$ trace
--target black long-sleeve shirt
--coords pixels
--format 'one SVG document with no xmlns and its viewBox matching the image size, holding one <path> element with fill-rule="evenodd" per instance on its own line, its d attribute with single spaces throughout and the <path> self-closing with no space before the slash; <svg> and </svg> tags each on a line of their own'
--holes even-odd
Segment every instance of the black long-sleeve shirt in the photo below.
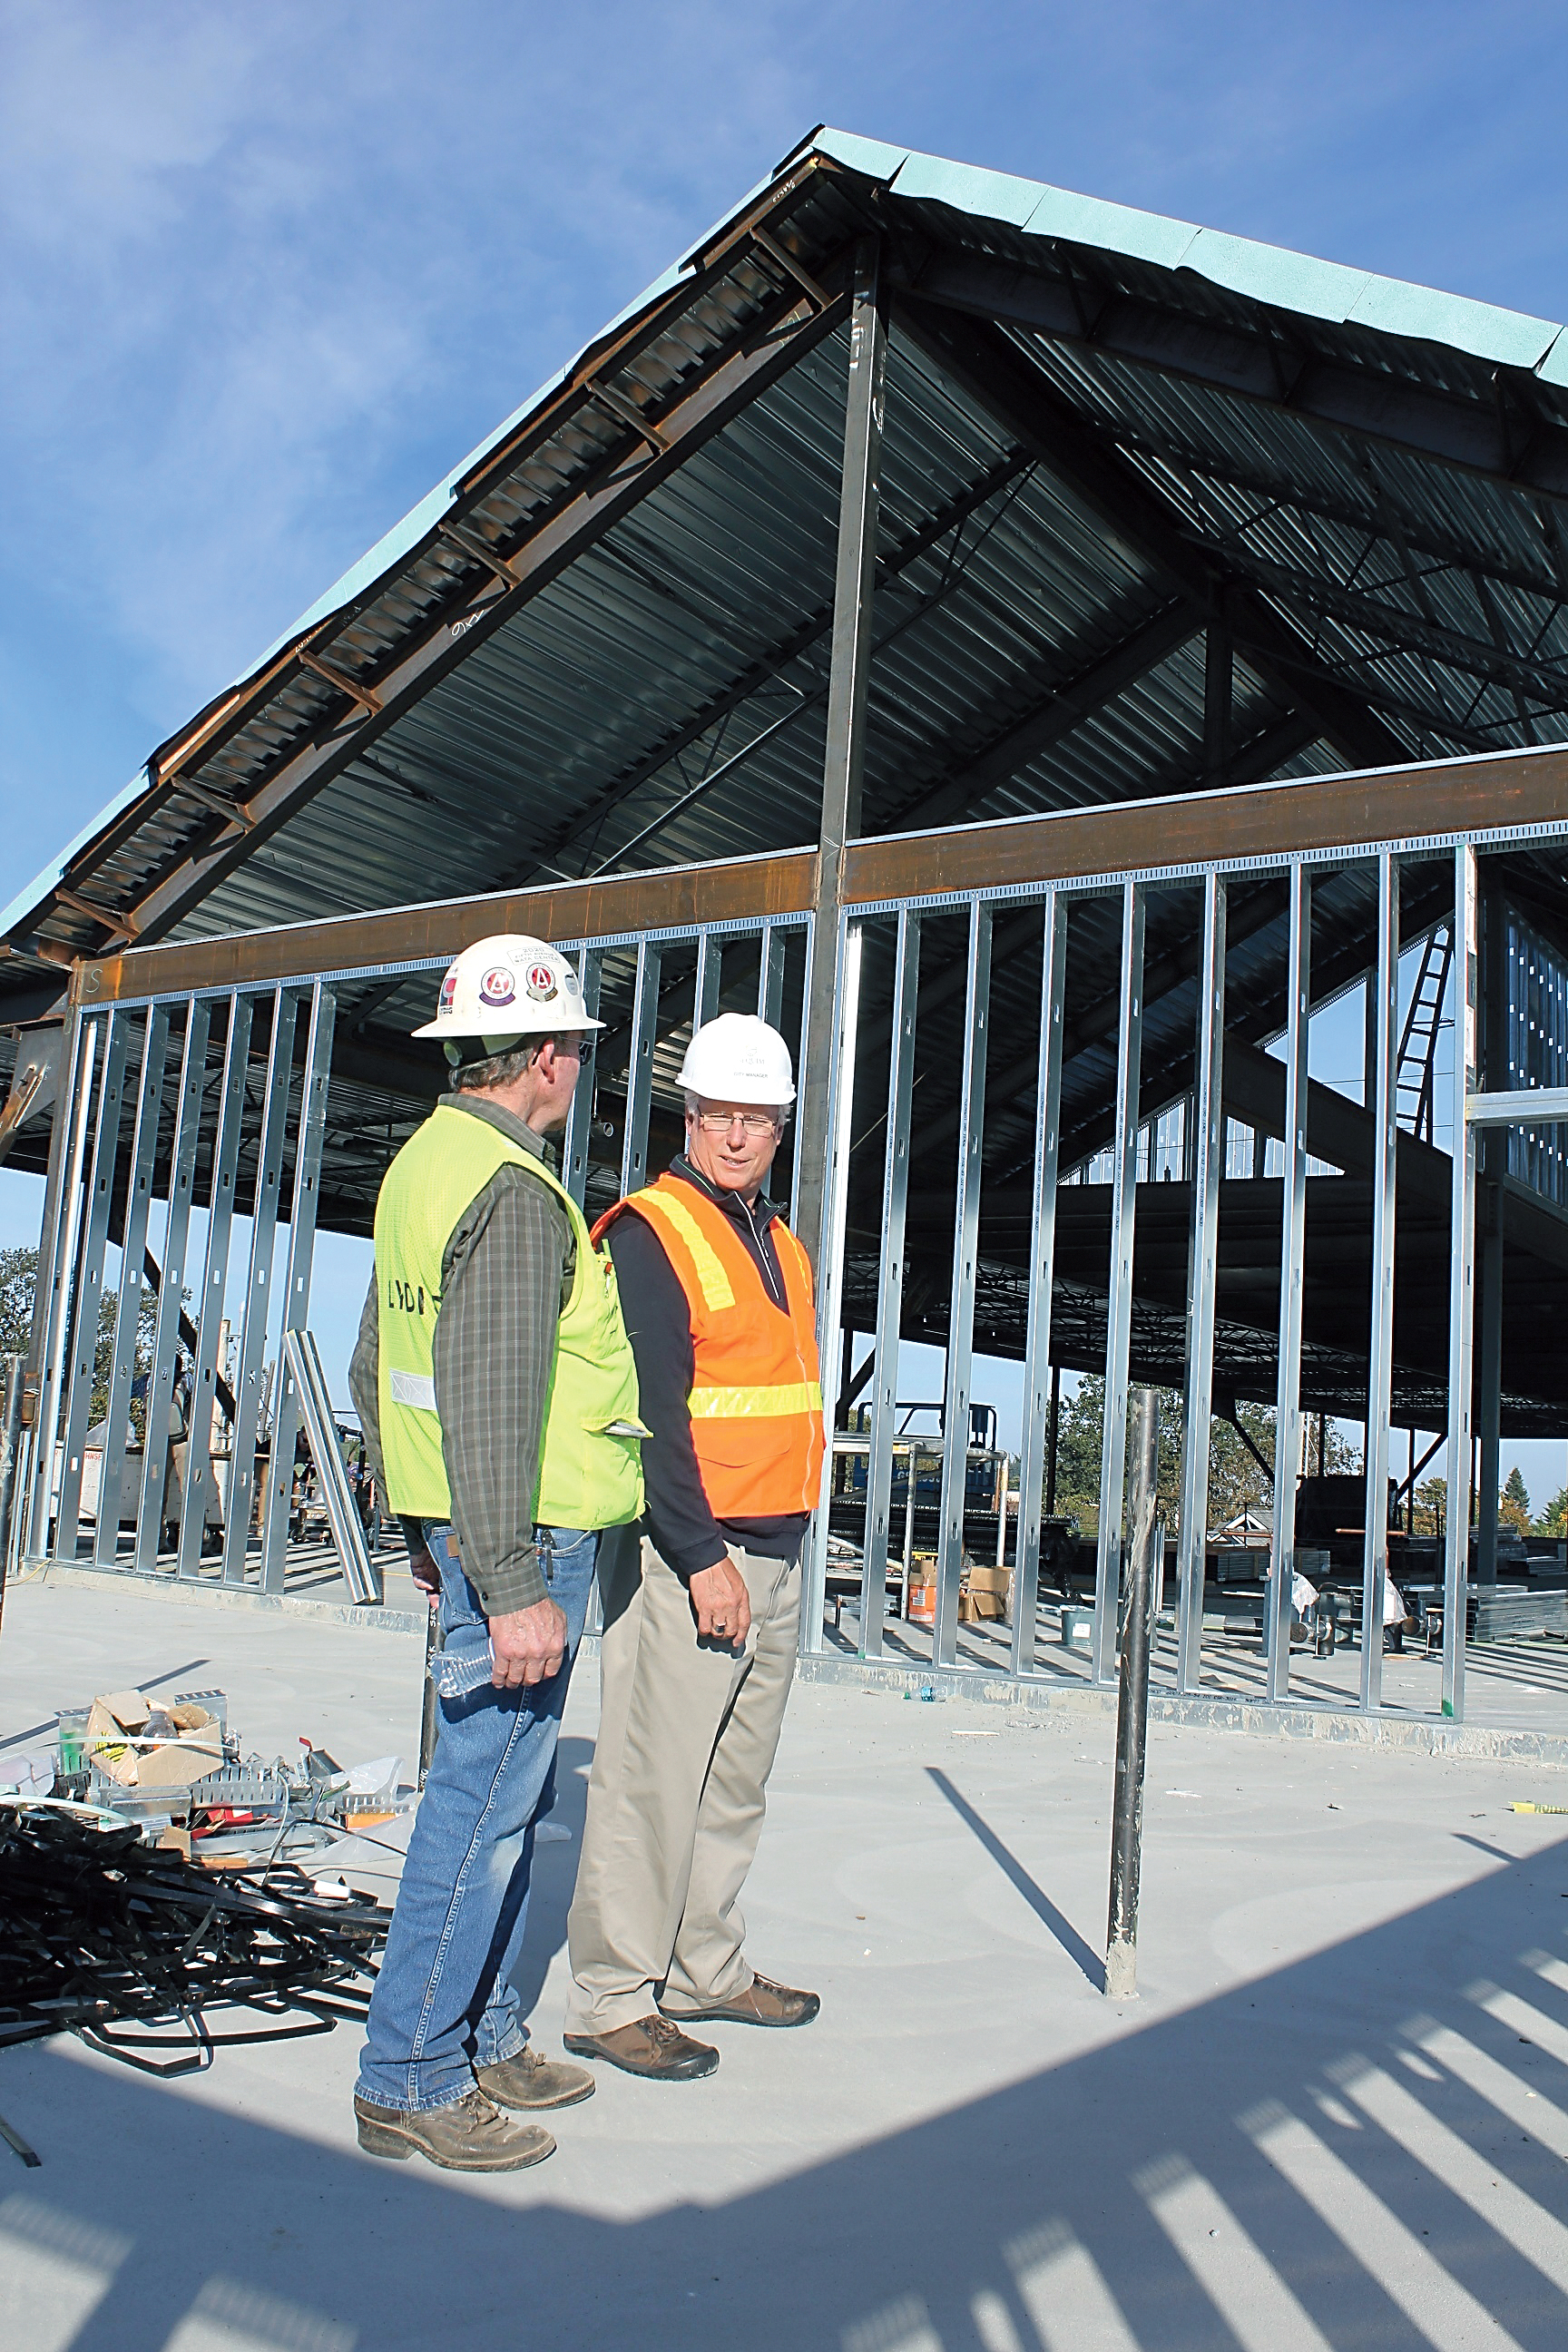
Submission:
<svg viewBox="0 0 1568 2352">
<path fill-rule="evenodd" d="M 686 1294 L 651 1223 L 635 1213 L 621 1214 L 608 1231 L 621 1304 L 637 1369 L 640 1415 L 652 1433 L 641 1448 L 648 1533 L 661 1556 L 683 1579 L 720 1562 L 729 1541 L 764 1557 L 796 1559 L 809 1518 L 805 1513 L 753 1519 L 716 1519 L 709 1506 L 692 1440 L 688 1402 L 694 1378 L 694 1344 Z M 738 1195 L 713 1188 L 681 1155 L 671 1165 L 670 1173 L 712 1200 L 732 1222 L 772 1297 L 784 1307 L 786 1291 L 771 1228 L 779 1213 L 764 1196 L 750 1209 Z"/>
</svg>

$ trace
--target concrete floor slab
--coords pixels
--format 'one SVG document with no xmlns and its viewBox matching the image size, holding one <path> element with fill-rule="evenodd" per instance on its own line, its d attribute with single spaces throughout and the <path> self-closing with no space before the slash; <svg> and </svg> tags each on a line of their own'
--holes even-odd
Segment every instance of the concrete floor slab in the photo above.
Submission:
<svg viewBox="0 0 1568 2352">
<path fill-rule="evenodd" d="M 1184 2352 L 1197 2347 L 1553 2347 L 1568 2330 L 1568 1843 L 1559 1822 L 1508 1812 L 1510 1798 L 1568 1803 L 1563 1767 L 1264 1740 L 1160 1723 L 1151 1739 L 1139 2001 L 1112 2007 L 1100 1993 L 1113 1727 L 1110 1717 L 921 1704 L 889 1693 L 803 1684 L 793 1701 L 746 1911 L 756 1963 L 824 1994 L 821 2021 L 799 2035 L 715 2029 L 723 2063 L 710 2083 L 660 2088 L 607 2074 L 592 2102 L 558 2118 L 559 2154 L 535 2171 L 480 2183 L 360 2157 L 349 2114 L 356 2034 L 223 2053 L 205 2076 L 158 2084 L 63 2042 L 0 2053 L 0 2108 L 44 2158 L 33 2172 L 0 2150 L 0 2253 L 14 2334 L 32 2352 L 420 2352 L 437 2345 L 680 2347 L 680 2352 Z M 8 1593 L 0 1656 L 0 1742 L 27 1744 L 56 1710 L 112 1683 L 221 1684 L 248 1748 L 285 1751 L 304 1733 L 344 1759 L 414 1748 L 422 1659 L 417 1638 L 57 1584 Z M 524 1981 L 542 2044 L 558 2045 L 574 1841 L 542 1848 Z M 571 1696 L 563 1748 L 563 1818 L 579 1831 L 596 1699 L 591 1662 Z M 390 1886 L 397 1856 L 361 1843 L 352 1875 Z"/>
</svg>

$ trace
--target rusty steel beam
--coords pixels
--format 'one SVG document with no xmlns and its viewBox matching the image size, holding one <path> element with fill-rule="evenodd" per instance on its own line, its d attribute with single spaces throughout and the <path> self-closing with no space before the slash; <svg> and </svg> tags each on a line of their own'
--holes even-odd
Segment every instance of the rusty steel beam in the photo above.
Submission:
<svg viewBox="0 0 1568 2352">
<path fill-rule="evenodd" d="M 469 944 L 499 931 L 520 931 L 559 941 L 805 913 L 812 904 L 816 852 L 803 848 L 768 856 L 572 883 L 136 950 L 79 964 L 73 982 L 76 1001 L 89 1004 L 203 990 L 274 983 L 279 980 L 375 971 L 399 963 L 442 962 Z"/>
<path fill-rule="evenodd" d="M 847 297 L 838 293 L 827 310 L 817 310 L 799 293 L 784 297 L 741 348 L 700 377 L 658 421 L 666 446 L 638 465 L 608 464 L 508 556 L 518 585 L 499 594 L 487 584 L 486 602 L 442 623 L 374 677 L 373 689 L 382 706 L 346 732 L 329 730 L 284 761 L 244 802 L 249 828 L 243 827 L 237 810 L 235 830 L 191 853 L 135 907 L 132 914 L 110 917 L 142 937 L 155 938 L 201 901 L 232 868 L 335 777 L 465 656 L 616 524 L 662 479 L 771 385 L 837 325 L 847 311 Z M 846 264 L 839 260 L 825 275 L 841 278 Z"/>
<path fill-rule="evenodd" d="M 1520 826 L 1568 824 L 1568 750 L 1531 750 L 1476 758 L 1331 775 L 1058 813 L 921 835 L 893 835 L 855 843 L 848 855 L 845 902 L 861 906 L 943 893 L 1189 866 L 1253 857 L 1284 860 L 1306 853 L 1435 836 L 1482 835 Z"/>
</svg>

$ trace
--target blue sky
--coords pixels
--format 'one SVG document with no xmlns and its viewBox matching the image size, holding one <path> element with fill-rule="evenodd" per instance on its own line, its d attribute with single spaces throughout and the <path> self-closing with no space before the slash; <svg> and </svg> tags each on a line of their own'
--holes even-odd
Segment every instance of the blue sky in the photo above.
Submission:
<svg viewBox="0 0 1568 2352">
<path fill-rule="evenodd" d="M 1374 0 L 1290 9 L 1226 0 L 1101 0 L 1101 5 L 793 0 L 793 5 L 592 5 L 567 11 L 485 0 L 278 0 L 245 6 L 140 0 L 5 0 L 7 69 L 0 89 L 0 298 L 5 320 L 0 441 L 7 528 L 0 536 L 0 896 L 3 904 L 121 787 L 155 744 L 252 659 L 448 467 L 819 121 L 1149 207 L 1561 320 L 1568 316 L 1568 218 L 1562 203 L 1568 10 L 1531 1 Z M 0 1241 L 37 1231 L 30 1187 L 0 1175 Z"/>
</svg>

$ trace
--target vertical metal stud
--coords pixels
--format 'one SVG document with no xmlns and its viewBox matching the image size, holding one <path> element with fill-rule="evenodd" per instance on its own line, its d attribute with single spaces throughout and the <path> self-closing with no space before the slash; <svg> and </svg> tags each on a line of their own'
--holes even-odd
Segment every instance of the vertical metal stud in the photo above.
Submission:
<svg viewBox="0 0 1568 2352">
<path fill-rule="evenodd" d="M 562 1144 L 561 1163 L 566 1190 L 580 1209 L 584 1204 L 589 1163 L 591 1129 L 596 1092 L 596 1056 L 592 1056 L 581 1071 L 574 1092 Z M 585 947 L 577 962 L 585 1013 L 592 1019 L 599 1016 L 603 950 Z M 595 1039 L 603 1033 L 592 1032 L 589 1038 Z"/>
<path fill-rule="evenodd" d="M 84 1445 L 91 1402 L 100 1328 L 103 1266 L 119 1150 L 129 1018 L 123 1012 L 110 1012 L 86 1201 L 86 1220 L 71 1309 L 68 1385 L 65 1399 L 65 1430 L 55 1556 L 66 1561 L 75 1560 L 79 1524 Z"/>
<path fill-rule="evenodd" d="M 336 1009 L 334 991 L 318 982 L 312 989 L 294 1165 L 288 1254 L 261 1561 L 262 1590 L 281 1592 L 284 1589 L 289 1521 L 292 1496 L 293 1462 L 300 1403 L 298 1390 L 285 1354 L 282 1334 L 308 1327 L 310 1283 Z M 353 1567 L 345 1559 L 342 1571 L 353 1589 Z M 319 1484 L 324 1488 L 330 1472 L 319 1465 Z"/>
<path fill-rule="evenodd" d="M 72 1277 L 79 1223 L 88 1122 L 103 1021 L 84 1021 L 79 1013 L 73 1014 L 73 1033 L 67 1082 L 60 1097 L 52 1140 L 34 1316 L 42 1306 L 44 1320 L 39 1348 L 42 1380 L 32 1459 L 33 1486 L 26 1543 L 30 1556 L 40 1559 L 47 1551 L 53 1490 L 55 1445 L 63 1393 Z"/>
<path fill-rule="evenodd" d="M 252 997 L 237 993 L 230 997 L 212 1160 L 201 1296 L 197 1307 L 197 1342 L 191 1375 L 185 1466 L 182 1483 L 178 1574 L 192 1579 L 199 1573 L 210 1480 L 212 1421 L 216 1406 L 216 1366 L 225 1297 L 237 1162 L 247 1103 L 249 1050 L 254 1008 Z"/>
<path fill-rule="evenodd" d="M 761 933 L 757 1008 L 758 1015 L 771 1025 L 778 1027 L 781 1016 L 787 933 L 780 924 L 765 923 Z"/>
<path fill-rule="evenodd" d="M 163 1543 L 168 1440 L 195 1169 L 204 1101 L 210 1019 L 210 1005 L 194 999 L 187 1002 L 170 1168 L 169 1205 L 163 1243 L 163 1265 L 146 1400 L 142 1492 L 138 1508 L 134 1566 L 139 1572 L 153 1572 Z"/>
<path fill-rule="evenodd" d="M 1458 1720 L 1464 1714 L 1469 1538 L 1469 1480 L 1471 1458 L 1476 1177 L 1476 1139 L 1468 1114 L 1468 1101 L 1479 1082 L 1479 946 L 1477 858 L 1472 845 L 1463 845 L 1455 852 L 1455 917 L 1452 961 L 1455 1045 L 1452 1086 L 1452 1164 L 1445 1590 L 1442 1712 Z"/>
<path fill-rule="evenodd" d="M 621 1176 L 621 1195 L 626 1196 L 641 1188 L 646 1180 L 653 1057 L 656 1044 L 662 953 L 659 948 L 645 940 L 638 945 L 633 1030 L 629 1051 L 626 1120 Z"/>
<path fill-rule="evenodd" d="M 1045 896 L 1031 1215 L 1031 1233 L 1023 1392 L 1018 1521 L 1012 1593 L 1013 1634 L 1011 1669 L 1016 1677 L 1035 1666 L 1040 1552 L 1050 1387 L 1049 1357 L 1058 1153 L 1068 906 L 1054 889 Z"/>
<path fill-rule="evenodd" d="M 1307 1167 L 1306 1136 L 1312 883 L 1308 870 L 1299 863 L 1291 866 L 1287 980 L 1288 1005 L 1286 1102 L 1275 1451 L 1273 1558 L 1267 1602 L 1268 1697 L 1280 1701 L 1289 1696 L 1290 1603 L 1295 1556 L 1296 1488 L 1300 1453 L 1300 1381 L 1302 1323 Z"/>
<path fill-rule="evenodd" d="M 1375 1118 L 1373 1176 L 1373 1257 L 1366 1439 L 1361 1706 L 1365 1713 L 1381 1705 L 1383 1609 L 1387 1567 L 1387 1505 L 1394 1334 L 1397 1112 L 1397 1003 L 1399 941 L 1399 862 L 1386 852 L 1379 856 L 1377 869 L 1377 967 L 1374 986 L 1373 1107 Z"/>
<path fill-rule="evenodd" d="M 935 1664 L 956 1663 L 958 1611 L 970 1431 L 970 1403 L 989 1016 L 992 913 L 989 905 L 971 903 L 966 978 L 966 1024 L 961 1089 L 955 1229 L 951 1285 L 943 1415 L 942 1475 L 933 1653 Z"/>
<path fill-rule="evenodd" d="M 721 940 L 705 930 L 699 934 L 693 1006 L 693 1034 L 715 1016 L 719 1009 L 722 946 Z"/>
<path fill-rule="evenodd" d="M 1177 1689 L 1194 1693 L 1201 1685 L 1201 1646 L 1205 1568 L 1220 1185 L 1224 1163 L 1223 1066 L 1226 947 L 1227 893 L 1226 880 L 1211 873 L 1205 881 L 1204 923 L 1198 990 L 1195 1085 L 1190 1131 L 1192 1140 L 1184 1422 L 1178 1559 Z"/>
<path fill-rule="evenodd" d="M 920 952 L 920 914 L 905 908 L 898 916 L 884 1162 L 879 1286 L 874 1346 L 875 1357 L 860 1612 L 860 1654 L 870 1658 L 883 1655 L 887 1565 L 889 1559 L 893 1438 L 897 1402 Z"/>
<path fill-rule="evenodd" d="M 100 1468 L 94 1558 L 98 1566 L 110 1569 L 118 1565 L 120 1521 L 133 1377 L 143 1292 L 145 1250 L 153 1165 L 157 1147 L 168 1044 L 169 1013 L 166 1005 L 153 1005 L 146 1013 L 122 1229 L 120 1277 L 106 1417 L 106 1440 Z"/>
<path fill-rule="evenodd" d="M 256 1451 L 262 1400 L 261 1385 L 272 1294 L 270 1276 L 274 1262 L 279 1189 L 298 1006 L 297 995 L 281 988 L 274 991 L 268 1069 L 251 1218 L 250 1244 L 235 1390 L 236 1408 L 225 1528 L 223 1579 L 231 1585 L 246 1580 L 249 1528 L 256 1475 Z"/>
<path fill-rule="evenodd" d="M 1119 1012 L 1115 1157 L 1111 1226 L 1093 1657 L 1095 1682 L 1108 1685 L 1114 1677 L 1122 1567 L 1126 1441 L 1139 1131 L 1145 913 L 1143 887 L 1131 883 L 1123 885 L 1122 954 Z"/>
<path fill-rule="evenodd" d="M 839 1335 L 863 944 L 862 925 L 841 921 L 837 941 L 837 1025 L 830 1064 L 826 1131 L 827 1166 L 821 1199 L 822 1217 L 817 1234 L 816 1322 L 824 1417 L 827 1439 L 820 1501 L 808 1533 L 803 1583 L 800 1643 L 803 1655 L 821 1651 L 824 1645 L 824 1615 L 830 1497 L 834 1465 L 832 1437 L 836 1424 L 840 1368 Z M 796 1226 L 797 1238 L 810 1244 Z"/>
</svg>

